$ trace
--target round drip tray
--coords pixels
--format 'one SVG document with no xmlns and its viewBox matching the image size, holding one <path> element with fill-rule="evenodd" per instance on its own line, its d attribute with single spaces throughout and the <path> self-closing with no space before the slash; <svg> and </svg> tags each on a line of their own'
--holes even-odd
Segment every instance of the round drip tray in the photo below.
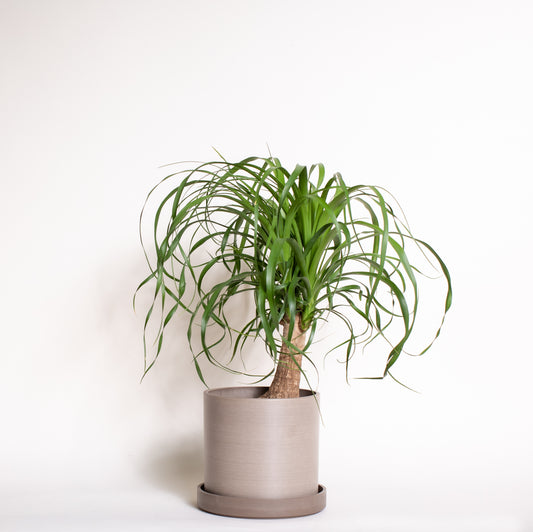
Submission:
<svg viewBox="0 0 533 532">
<path fill-rule="evenodd" d="M 197 489 L 197 502 L 200 509 L 210 513 L 231 517 L 252 518 L 284 518 L 297 517 L 314 514 L 323 510 L 326 505 L 326 488 L 320 484 L 316 493 L 303 497 L 280 499 L 261 499 L 218 495 L 204 490 L 204 484 L 200 484 Z"/>
</svg>

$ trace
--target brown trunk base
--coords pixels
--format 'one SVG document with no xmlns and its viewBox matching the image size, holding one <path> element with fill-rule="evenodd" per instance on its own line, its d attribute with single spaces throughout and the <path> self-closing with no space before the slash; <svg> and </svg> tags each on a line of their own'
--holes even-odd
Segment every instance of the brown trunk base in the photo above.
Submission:
<svg viewBox="0 0 533 532">
<path fill-rule="evenodd" d="M 302 354 L 298 351 L 283 343 L 281 349 L 279 359 L 274 378 L 267 392 L 261 398 L 295 398 L 299 397 L 299 391 L 301 374 Z M 306 341 L 306 334 L 302 327 L 300 314 L 295 321 L 293 332 L 290 341 L 298 350 L 303 351 Z M 289 321 L 286 317 L 283 321 L 283 338 L 288 338 L 290 325 Z"/>
</svg>

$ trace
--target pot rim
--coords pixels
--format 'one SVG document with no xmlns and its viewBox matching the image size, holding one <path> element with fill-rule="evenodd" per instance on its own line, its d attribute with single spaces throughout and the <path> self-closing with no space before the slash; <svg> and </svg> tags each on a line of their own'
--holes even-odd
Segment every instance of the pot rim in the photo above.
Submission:
<svg viewBox="0 0 533 532">
<path fill-rule="evenodd" d="M 230 395 L 232 390 L 255 389 L 267 390 L 269 386 L 231 386 L 229 387 L 225 387 L 211 388 L 204 391 L 204 396 L 216 398 L 217 400 L 232 401 L 254 401 L 261 398 L 258 396 L 251 396 L 229 395 L 223 394 L 219 392 L 228 392 Z M 321 395 L 317 392 L 304 388 L 300 388 L 300 397 L 292 398 L 268 398 L 268 403 L 284 401 L 316 401 Z"/>
</svg>

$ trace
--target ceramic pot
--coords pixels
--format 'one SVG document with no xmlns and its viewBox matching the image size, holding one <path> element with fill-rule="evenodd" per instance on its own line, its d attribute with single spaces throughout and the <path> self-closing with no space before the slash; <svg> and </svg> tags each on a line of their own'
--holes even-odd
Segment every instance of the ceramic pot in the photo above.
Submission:
<svg viewBox="0 0 533 532">
<path fill-rule="evenodd" d="M 319 426 L 318 395 L 308 390 L 301 390 L 299 399 L 263 399 L 259 397 L 268 389 L 263 387 L 234 387 L 208 390 L 204 394 L 204 442 L 205 470 L 204 483 L 198 487 L 198 504 L 201 509 L 214 513 L 239 517 L 290 517 L 315 513 L 325 508 L 325 488 L 318 485 L 318 446 Z"/>
</svg>

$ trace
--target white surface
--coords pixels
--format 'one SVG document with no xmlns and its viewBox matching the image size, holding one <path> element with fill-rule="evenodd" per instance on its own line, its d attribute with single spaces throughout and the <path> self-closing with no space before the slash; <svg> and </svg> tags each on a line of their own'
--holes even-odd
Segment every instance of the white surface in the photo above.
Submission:
<svg viewBox="0 0 533 532">
<path fill-rule="evenodd" d="M 150 531 L 191 530 L 207 531 L 212 530 L 240 530 L 281 531 L 286 532 L 297 530 L 325 531 L 329 530 L 377 532 L 401 531 L 414 532 L 458 530 L 462 532 L 482 532 L 519 531 L 526 530 L 517 518 L 507 515 L 492 514 L 488 516 L 454 515 L 444 512 L 439 514 L 423 512 L 415 517 L 402 512 L 373 514 L 354 506 L 349 510 L 333 500 L 322 513 L 301 518 L 278 520 L 253 520 L 222 517 L 201 512 L 192 505 L 179 498 L 163 493 L 143 491 L 105 492 L 98 493 L 86 492 L 80 495 L 54 494 L 32 498 L 28 501 L 18 497 L 17 504 L 25 507 L 9 510 L 1 522 L 2 530 L 31 532 L 44 530 L 73 531 L 98 530 L 113 532 L 117 530 Z M 32 505 L 29 510 L 26 504 Z"/>
<path fill-rule="evenodd" d="M 504 532 L 533 530 L 533 473 L 531 309 L 531 192 L 533 129 L 533 5 L 529 2 L 244 2 L 125 2 L 4 1 L 0 3 L 1 69 L 0 97 L 2 204 L 0 211 L 2 302 L 0 313 L 2 364 L 0 375 L 0 529 L 5 530 L 209 530 L 222 529 Z M 328 487 L 328 510 L 318 516 L 286 522 L 254 522 L 219 518 L 201 513 L 191 505 L 196 484 L 201 481 L 201 392 L 179 323 L 173 341 L 142 385 L 142 312 L 132 313 L 130 296 L 146 271 L 137 236 L 137 218 L 146 193 L 162 173 L 155 167 L 175 160 L 212 158 L 212 144 L 230 159 L 267 154 L 266 143 L 285 164 L 324 162 L 328 171 L 341 171 L 349 182 L 375 183 L 389 188 L 404 206 L 414 232 L 432 243 L 445 259 L 454 278 L 455 302 L 442 336 L 424 358 L 404 362 L 395 373 L 423 394 L 413 394 L 390 382 L 354 381 L 349 388 L 333 358 L 326 363 L 320 382 L 325 422 L 321 443 L 321 481 Z M 231 377 L 208 372 L 212 385 L 235 384 Z M 313 350 L 320 365 L 321 343 Z M 323 333 L 335 338 L 334 325 Z"/>
</svg>

